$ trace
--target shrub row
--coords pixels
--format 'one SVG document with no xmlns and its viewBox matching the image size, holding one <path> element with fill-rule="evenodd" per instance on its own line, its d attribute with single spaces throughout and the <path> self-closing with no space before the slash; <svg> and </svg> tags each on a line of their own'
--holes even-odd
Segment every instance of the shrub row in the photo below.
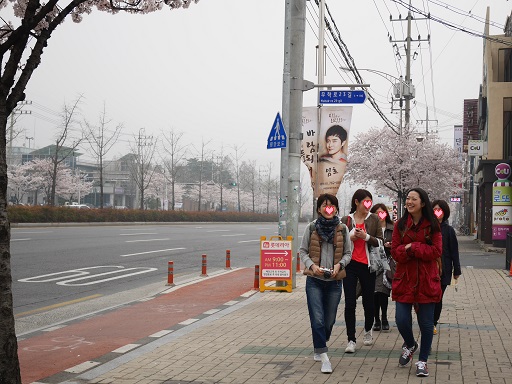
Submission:
<svg viewBox="0 0 512 384">
<path fill-rule="evenodd" d="M 77 209 L 65 207 L 39 206 L 7 206 L 8 218 L 11 223 L 57 223 L 80 222 L 276 222 L 278 219 L 277 214 L 259 214 L 248 212 L 179 211 L 142 210 L 122 209 L 124 210 L 112 209 Z"/>
</svg>

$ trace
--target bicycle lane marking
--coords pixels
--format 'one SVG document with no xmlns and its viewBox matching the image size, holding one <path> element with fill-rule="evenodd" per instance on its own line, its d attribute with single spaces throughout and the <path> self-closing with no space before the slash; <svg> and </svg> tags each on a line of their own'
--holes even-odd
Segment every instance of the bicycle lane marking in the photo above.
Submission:
<svg viewBox="0 0 512 384">
<path fill-rule="evenodd" d="M 253 272 L 251 268 L 243 268 L 184 287 L 143 302 L 141 302 L 84 320 L 53 331 L 18 341 L 18 352 L 23 382 L 33 382 L 58 373 L 82 363 L 96 359 L 119 348 L 186 321 L 236 298 L 252 288 Z"/>
</svg>

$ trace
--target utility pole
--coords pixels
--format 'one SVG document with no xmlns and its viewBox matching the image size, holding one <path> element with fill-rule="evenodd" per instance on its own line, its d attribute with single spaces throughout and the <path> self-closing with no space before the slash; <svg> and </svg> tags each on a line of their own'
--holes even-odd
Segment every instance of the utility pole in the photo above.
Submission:
<svg viewBox="0 0 512 384">
<path fill-rule="evenodd" d="M 296 257 L 298 246 L 298 231 L 300 180 L 300 160 L 302 111 L 304 80 L 303 82 L 304 66 L 306 7 L 306 0 L 286 0 L 285 7 L 284 65 L 283 72 L 283 94 L 282 105 L 283 125 L 287 131 L 288 141 L 286 148 L 281 149 L 280 207 L 279 214 L 279 235 L 285 238 L 289 236 L 293 236 L 292 247 L 292 286 L 296 286 Z"/>
<path fill-rule="evenodd" d="M 28 105 L 33 103 L 30 101 L 23 101 L 19 103 L 18 102 L 19 107 L 11 112 L 10 118 L 9 137 L 9 143 L 7 156 L 6 160 L 8 165 L 12 165 L 13 161 L 12 156 L 12 151 L 14 136 L 15 115 L 23 115 L 30 114 L 33 112 L 31 111 L 22 110 L 23 106 Z"/>
<path fill-rule="evenodd" d="M 137 142 L 138 150 L 138 154 L 140 185 L 139 192 L 140 190 L 140 209 L 143 210 L 144 208 L 144 177 L 145 171 L 144 167 L 145 159 L 144 152 L 141 148 L 145 146 L 150 146 L 154 143 L 152 143 L 153 136 L 145 136 L 145 128 L 139 128 L 139 134 Z"/>
<path fill-rule="evenodd" d="M 438 120 L 436 119 L 429 119 L 428 111 L 428 107 L 426 107 L 426 119 L 424 120 L 417 120 L 417 123 L 421 123 L 425 122 L 426 124 L 426 138 L 428 138 L 429 132 L 429 122 L 434 122 L 438 123 Z"/>
</svg>

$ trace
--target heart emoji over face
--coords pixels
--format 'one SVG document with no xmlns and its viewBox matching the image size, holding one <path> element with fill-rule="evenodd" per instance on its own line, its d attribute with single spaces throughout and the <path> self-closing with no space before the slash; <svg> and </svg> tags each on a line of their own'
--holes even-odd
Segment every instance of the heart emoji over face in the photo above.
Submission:
<svg viewBox="0 0 512 384">
<path fill-rule="evenodd" d="M 335 207 L 333 206 L 326 206 L 325 208 L 325 212 L 329 215 L 330 215 L 335 211 Z"/>
<path fill-rule="evenodd" d="M 434 215 L 435 214 L 437 218 L 440 218 L 443 214 L 444 213 L 442 209 L 438 208 L 437 207 L 434 211 Z"/>
<path fill-rule="evenodd" d="M 385 219 L 387 215 L 388 214 L 384 211 L 380 211 L 378 214 L 378 215 L 381 220 L 385 220 Z"/>
<path fill-rule="evenodd" d="M 366 209 L 370 209 L 372 205 L 372 201 L 370 200 L 365 200 L 363 201 L 363 205 L 364 205 Z"/>
</svg>

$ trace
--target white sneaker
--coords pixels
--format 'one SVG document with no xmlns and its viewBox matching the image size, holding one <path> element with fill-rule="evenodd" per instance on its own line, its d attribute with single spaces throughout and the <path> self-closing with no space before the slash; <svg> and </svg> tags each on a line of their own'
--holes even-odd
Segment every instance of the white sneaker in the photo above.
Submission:
<svg viewBox="0 0 512 384">
<path fill-rule="evenodd" d="M 314 353 L 314 361 L 319 362 L 321 361 L 321 355 L 318 353 Z"/>
<path fill-rule="evenodd" d="M 345 347 L 345 352 L 348 353 L 355 353 L 356 349 L 356 342 L 354 341 L 349 341 L 346 348 Z"/>
<path fill-rule="evenodd" d="M 370 328 L 370 330 L 364 333 L 363 342 L 365 346 L 369 346 L 373 344 L 372 330 Z"/>
<path fill-rule="evenodd" d="M 332 367 L 330 362 L 328 359 L 322 362 L 321 371 L 323 373 L 332 373 Z"/>
</svg>

